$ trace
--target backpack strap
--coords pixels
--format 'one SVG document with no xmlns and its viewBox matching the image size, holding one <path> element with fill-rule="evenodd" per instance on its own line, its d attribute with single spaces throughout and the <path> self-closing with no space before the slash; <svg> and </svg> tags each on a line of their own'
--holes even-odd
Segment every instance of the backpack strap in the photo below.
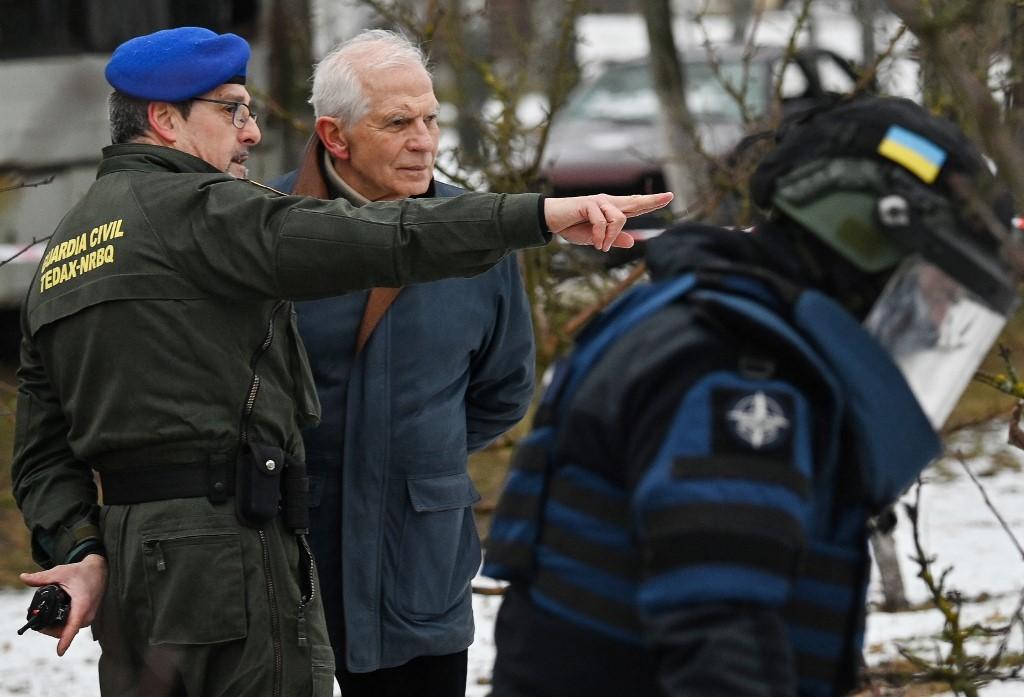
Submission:
<svg viewBox="0 0 1024 697">
<path fill-rule="evenodd" d="M 569 357 L 565 377 L 557 398 L 560 411 L 566 409 L 572 397 L 597 361 L 613 342 L 653 313 L 688 293 L 697 286 L 697 276 L 690 273 L 675 278 L 638 287 L 611 306 L 593 323 L 581 335 L 573 352 Z"/>
</svg>

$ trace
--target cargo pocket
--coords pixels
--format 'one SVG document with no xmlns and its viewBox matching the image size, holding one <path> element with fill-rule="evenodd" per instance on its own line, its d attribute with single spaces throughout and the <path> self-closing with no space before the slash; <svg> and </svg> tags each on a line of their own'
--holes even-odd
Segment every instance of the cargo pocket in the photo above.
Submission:
<svg viewBox="0 0 1024 697">
<path fill-rule="evenodd" d="M 334 655 L 330 646 L 322 645 L 313 645 L 311 649 L 313 688 L 312 697 L 332 697 L 334 690 L 335 666 Z"/>
<path fill-rule="evenodd" d="M 150 644 L 198 645 L 220 643 L 244 638 L 247 633 L 244 572 L 238 531 L 221 529 L 206 529 L 144 534 L 142 544 L 146 583 L 152 617 Z"/>
<path fill-rule="evenodd" d="M 400 606 L 404 612 L 414 616 L 436 616 L 446 612 L 462 599 L 480 564 L 480 545 L 471 506 L 481 498 L 467 472 L 408 480 L 407 487 L 411 509 L 406 512 L 399 552 L 398 592 Z"/>
</svg>

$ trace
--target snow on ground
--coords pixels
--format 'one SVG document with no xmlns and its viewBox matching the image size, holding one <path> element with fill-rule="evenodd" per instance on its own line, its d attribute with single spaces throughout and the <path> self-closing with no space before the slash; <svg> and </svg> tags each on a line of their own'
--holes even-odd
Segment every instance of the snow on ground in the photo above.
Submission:
<svg viewBox="0 0 1024 697">
<path fill-rule="evenodd" d="M 964 624 L 977 621 L 990 625 L 1005 624 L 1018 603 L 1024 584 L 1024 561 L 983 500 L 981 494 L 955 461 L 946 460 L 940 466 L 929 470 L 921 502 L 922 539 L 928 553 L 936 556 L 936 572 L 952 565 L 947 587 L 958 589 L 964 597 Z M 30 591 L 0 589 L 0 697 L 99 697 L 96 674 L 99 651 L 88 630 L 82 632 L 63 659 L 56 658 L 54 640 L 31 632 L 19 638 L 14 631 L 23 624 Z M 935 640 L 942 626 L 942 618 L 934 609 L 900 613 L 871 612 L 868 619 L 866 647 L 867 661 L 873 665 L 898 657 L 899 645 L 931 657 L 941 645 Z M 501 596 L 475 595 L 476 639 L 470 650 L 467 697 L 485 697 L 489 691 L 488 683 L 494 656 L 493 624 Z M 990 498 L 1020 540 L 1024 541 L 1023 473 L 1005 468 L 981 480 Z M 924 600 L 927 594 L 909 558 L 913 551 L 910 526 L 904 515 L 895 533 L 908 597 L 913 604 Z M 985 452 L 1002 451 L 997 460 L 1024 465 L 1024 455 L 999 445 L 1004 440 L 1005 426 L 993 432 L 965 437 L 961 446 L 968 451 L 979 450 L 979 440 Z M 1024 682 L 994 684 L 981 690 L 982 697 L 1024 696 Z M 968 459 L 973 472 L 982 473 L 992 468 L 992 457 L 982 456 Z M 989 656 L 996 650 L 996 640 L 973 644 L 972 650 Z M 1024 653 L 1024 640 L 1019 629 L 1014 633 L 1008 650 Z M 881 595 L 875 582 L 871 598 L 877 602 Z M 477 585 L 488 585 L 488 579 L 478 579 Z"/>
<path fill-rule="evenodd" d="M 56 640 L 32 631 L 18 637 L 16 632 L 25 622 L 25 612 L 32 595 L 32 591 L 4 590 L 0 592 L 0 696 L 37 697 L 98 697 L 97 663 L 99 655 L 98 645 L 91 640 L 91 633 L 88 629 L 80 633 L 64 658 L 56 657 Z"/>
<path fill-rule="evenodd" d="M 489 684 L 495 653 L 493 634 L 494 621 L 501 603 L 501 595 L 474 595 L 474 615 L 476 627 L 474 644 L 470 646 L 466 697 L 485 697 L 490 693 Z M 484 578 L 478 578 L 474 586 L 497 586 L 497 582 Z"/>
<path fill-rule="evenodd" d="M 931 573 L 937 577 L 949 567 L 945 588 L 958 591 L 965 599 L 961 620 L 962 628 L 976 622 L 993 627 L 1006 624 L 1020 602 L 1024 581 L 1024 560 L 1008 534 L 1003 529 L 956 457 L 948 457 L 927 471 L 920 504 L 921 538 L 924 551 L 935 559 Z M 1021 505 L 1024 474 L 1012 469 L 1024 463 L 1021 452 L 1005 446 L 1006 427 L 1005 423 L 962 436 L 949 450 L 963 452 L 968 466 L 976 476 L 992 472 L 994 461 L 1010 466 L 978 479 L 990 500 L 1020 542 L 1024 544 L 1024 509 Z M 943 625 L 942 616 L 933 609 L 900 613 L 872 612 L 868 618 L 865 647 L 868 664 L 875 665 L 898 657 L 901 646 L 932 660 L 940 652 L 945 653 L 949 647 L 937 640 Z M 901 506 L 896 538 L 908 600 L 914 605 L 929 598 L 925 584 L 917 578 L 918 568 L 909 558 L 914 554 L 912 528 Z M 984 697 L 1024 696 L 1024 682 L 994 683 L 980 691 Z M 999 639 L 972 641 L 968 649 L 976 655 L 992 656 L 997 650 Z M 1024 653 L 1024 637 L 1019 624 L 1009 639 L 1008 653 Z M 881 596 L 876 576 L 873 580 L 872 597 L 877 603 Z M 912 491 L 902 500 L 910 504 L 915 500 Z M 990 454 L 970 456 L 979 450 Z"/>
<path fill-rule="evenodd" d="M 56 640 L 31 631 L 19 637 L 15 631 L 25 623 L 25 612 L 32 595 L 29 590 L 0 589 L 0 697 L 99 697 L 97 667 L 100 651 L 89 630 L 82 630 L 63 659 L 55 654 Z M 474 607 L 477 626 L 475 641 L 469 652 L 469 672 L 466 697 L 485 697 L 489 692 L 489 680 L 494 657 L 494 649 L 492 631 L 494 618 L 500 605 L 500 596 L 474 595 Z M 479 579 L 478 585 L 490 585 L 488 579 Z M 340 690 L 336 687 L 335 694 L 340 695 Z"/>
<path fill-rule="evenodd" d="M 1006 682 L 994 683 L 987 685 L 979 690 L 980 697 L 1021 697 L 1024 693 L 1024 682 L 1020 681 L 1008 681 Z M 932 697 L 955 697 L 954 692 L 944 692 L 933 695 Z"/>
</svg>

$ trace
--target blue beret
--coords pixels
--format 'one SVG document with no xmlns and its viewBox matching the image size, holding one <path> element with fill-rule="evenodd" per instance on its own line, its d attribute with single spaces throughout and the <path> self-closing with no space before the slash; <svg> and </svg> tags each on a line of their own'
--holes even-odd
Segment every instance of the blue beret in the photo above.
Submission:
<svg viewBox="0 0 1024 697">
<path fill-rule="evenodd" d="M 227 82 L 244 82 L 250 49 L 245 39 L 230 33 L 219 35 L 208 29 L 196 27 L 182 27 L 160 31 L 128 40 L 115 50 L 105 70 L 106 79 L 114 89 L 132 97 L 155 101 L 179 102 L 201 95 Z"/>
</svg>

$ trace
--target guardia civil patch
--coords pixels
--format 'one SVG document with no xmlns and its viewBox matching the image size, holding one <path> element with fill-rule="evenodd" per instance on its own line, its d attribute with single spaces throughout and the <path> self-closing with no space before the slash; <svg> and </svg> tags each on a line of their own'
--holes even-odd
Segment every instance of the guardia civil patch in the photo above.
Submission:
<svg viewBox="0 0 1024 697">
<path fill-rule="evenodd" d="M 752 451 L 776 455 L 780 449 L 788 452 L 794 425 L 794 411 L 791 397 L 779 391 L 756 390 L 717 390 L 713 400 L 714 404 L 716 428 L 714 447 L 716 452 Z"/>
</svg>

